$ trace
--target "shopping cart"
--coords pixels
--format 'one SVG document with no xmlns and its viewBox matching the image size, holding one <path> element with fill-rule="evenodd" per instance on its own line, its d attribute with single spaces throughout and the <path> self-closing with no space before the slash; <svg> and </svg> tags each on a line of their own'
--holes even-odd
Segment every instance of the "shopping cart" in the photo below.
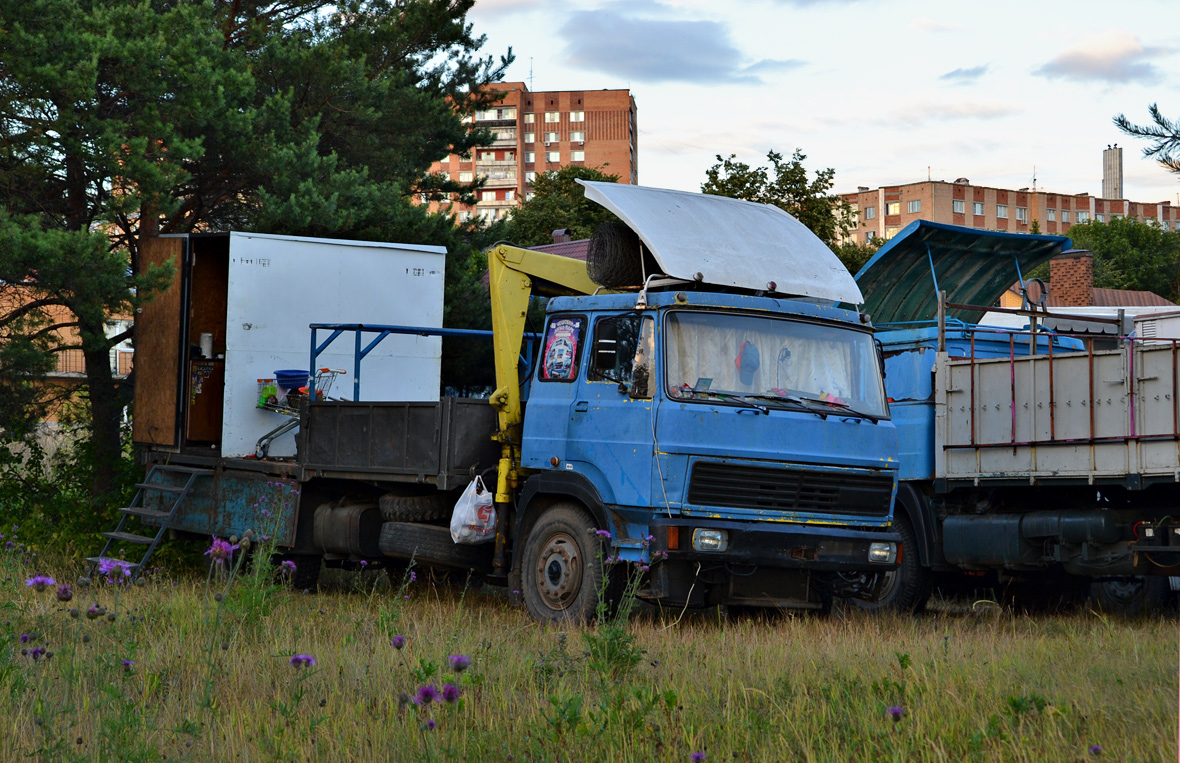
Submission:
<svg viewBox="0 0 1180 763">
<path fill-rule="evenodd" d="M 258 387 L 257 408 L 280 414 L 288 419 L 266 433 L 256 443 L 255 456 L 260 459 L 267 458 L 271 443 L 279 437 L 297 429 L 299 425 L 300 406 L 310 393 L 309 387 L 286 388 L 278 384 L 275 378 L 257 379 Z M 316 371 L 313 381 L 316 399 L 338 399 L 329 396 L 337 376 L 346 374 L 345 370 L 339 369 L 321 368 Z"/>
</svg>

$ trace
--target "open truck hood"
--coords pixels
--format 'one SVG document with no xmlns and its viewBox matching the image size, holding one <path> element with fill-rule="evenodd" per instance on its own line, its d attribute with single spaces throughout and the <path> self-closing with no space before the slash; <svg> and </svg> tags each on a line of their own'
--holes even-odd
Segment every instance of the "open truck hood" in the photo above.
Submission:
<svg viewBox="0 0 1180 763">
<path fill-rule="evenodd" d="M 776 293 L 856 305 L 864 300 L 857 284 L 833 252 L 803 224 L 777 207 L 719 196 L 579 179 L 587 198 L 605 207 L 627 223 L 647 246 L 667 276 L 690 281 L 700 272 L 705 283 L 754 290 L 768 290 L 771 281 Z"/>
<path fill-rule="evenodd" d="M 937 290 L 946 290 L 948 303 L 992 306 L 1010 286 L 1018 281 L 1017 268 L 1024 275 L 1070 246 L 1070 240 L 1065 236 L 995 232 L 918 220 L 908 225 L 874 255 L 855 277 L 865 296 L 864 304 L 875 325 L 935 319 L 937 312 Z M 948 310 L 948 316 L 977 323 L 984 311 Z"/>
</svg>

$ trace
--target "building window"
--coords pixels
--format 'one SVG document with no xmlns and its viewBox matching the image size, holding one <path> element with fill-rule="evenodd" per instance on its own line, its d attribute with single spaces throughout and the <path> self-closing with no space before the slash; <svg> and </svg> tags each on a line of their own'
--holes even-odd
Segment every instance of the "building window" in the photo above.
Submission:
<svg viewBox="0 0 1180 763">
<path fill-rule="evenodd" d="M 481 201 L 487 202 L 496 200 L 496 191 L 485 191 L 487 190 L 481 192 Z"/>
<path fill-rule="evenodd" d="M 531 144 L 535 142 L 535 133 L 531 132 L 525 132 L 523 142 Z"/>
<path fill-rule="evenodd" d="M 885 239 L 890 240 L 899 232 L 899 228 L 895 227 L 887 227 L 885 230 Z"/>
<path fill-rule="evenodd" d="M 874 231 L 865 231 L 864 237 L 865 243 L 871 243 L 876 234 Z"/>
<path fill-rule="evenodd" d="M 525 113 L 524 116 L 524 123 L 531 124 L 535 122 L 535 113 Z"/>
<path fill-rule="evenodd" d="M 919 213 L 921 210 L 921 200 L 909 200 L 907 208 L 909 214 Z"/>
<path fill-rule="evenodd" d="M 1017 221 L 1023 222 L 1027 222 L 1027 208 L 1018 206 L 1016 209 L 1016 217 Z"/>
<path fill-rule="evenodd" d="M 1099 223 L 1104 222 L 1104 215 L 1101 213 L 1097 213 L 1095 216 L 1095 221 Z M 1081 217 L 1081 213 L 1079 213 L 1079 218 Z"/>
<path fill-rule="evenodd" d="M 864 220 L 870 220 L 875 219 L 876 213 L 875 206 L 869 206 L 864 209 Z"/>
<path fill-rule="evenodd" d="M 530 201 L 534 199 L 535 197 L 535 193 L 531 191 L 526 194 L 526 201 Z"/>
<path fill-rule="evenodd" d="M 458 214 L 458 218 L 459 222 L 469 222 L 472 218 L 472 212 L 468 211 L 460 211 Z"/>
<path fill-rule="evenodd" d="M 525 181 L 528 183 L 532 183 L 535 179 L 536 174 L 535 171 L 525 171 Z"/>
<path fill-rule="evenodd" d="M 965 201 L 961 200 L 953 200 L 953 213 L 958 214 L 964 214 L 965 210 Z"/>
<path fill-rule="evenodd" d="M 513 201 L 515 198 L 515 191 L 510 189 L 505 191 L 505 195 L 504 197 L 506 201 Z"/>
<path fill-rule="evenodd" d="M 1054 209 L 1050 208 L 1046 210 L 1046 216 L 1047 220 L 1052 222 L 1056 220 L 1056 210 Z"/>
<path fill-rule="evenodd" d="M 481 152 L 479 155 L 479 161 L 495 161 L 495 152 Z"/>
<path fill-rule="evenodd" d="M 1070 221 L 1071 214 L 1069 210 L 1062 210 L 1062 223 L 1069 223 Z"/>
<path fill-rule="evenodd" d="M 886 204 L 886 215 L 896 215 L 900 214 L 900 202 L 890 202 Z"/>
<path fill-rule="evenodd" d="M 569 115 L 570 122 L 583 122 L 585 118 L 584 117 L 584 111 L 571 111 Z"/>
<path fill-rule="evenodd" d="M 584 151 L 580 150 L 572 150 L 570 154 L 570 160 L 574 162 L 583 162 L 585 157 L 584 156 Z"/>
<path fill-rule="evenodd" d="M 1078 211 L 1076 214 L 1076 219 L 1077 223 L 1084 223 L 1088 222 L 1089 218 L 1089 212 L 1083 211 Z"/>
<path fill-rule="evenodd" d="M 1008 212 L 1007 205 L 996 204 L 996 217 L 999 219 L 1006 219 L 1008 216 Z"/>
<path fill-rule="evenodd" d="M 544 135 L 544 140 L 546 143 L 557 142 L 559 139 L 559 132 L 545 132 Z"/>
<path fill-rule="evenodd" d="M 585 131 L 571 131 L 569 135 L 569 140 L 577 142 L 585 142 Z"/>
<path fill-rule="evenodd" d="M 459 173 L 459 181 L 465 183 L 469 183 L 473 181 L 473 172 L 469 171 L 463 171 Z"/>
<path fill-rule="evenodd" d="M 516 115 L 516 109 L 513 107 L 504 108 L 498 109 L 498 118 L 503 119 L 515 119 Z"/>
<path fill-rule="evenodd" d="M 530 151 L 525 153 L 525 163 L 535 163 L 535 152 Z"/>
<path fill-rule="evenodd" d="M 547 123 L 555 123 L 559 122 L 560 115 L 559 112 L 544 112 L 544 121 Z"/>
<path fill-rule="evenodd" d="M 552 163 L 560 163 L 560 155 L 558 151 L 549 151 L 545 153 L 546 161 Z"/>
<path fill-rule="evenodd" d="M 984 203 L 980 202 L 973 202 L 973 214 L 976 216 L 984 216 Z"/>
</svg>

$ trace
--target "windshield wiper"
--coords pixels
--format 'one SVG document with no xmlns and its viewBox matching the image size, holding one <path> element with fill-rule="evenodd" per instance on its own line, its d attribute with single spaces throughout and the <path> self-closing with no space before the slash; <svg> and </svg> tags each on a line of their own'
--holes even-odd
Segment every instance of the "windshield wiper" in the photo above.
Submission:
<svg viewBox="0 0 1180 763">
<path fill-rule="evenodd" d="M 848 403 L 842 401 L 811 398 L 805 398 L 808 402 L 812 402 L 834 407 L 855 416 L 877 421 L 879 417 L 853 409 Z"/>
<path fill-rule="evenodd" d="M 751 396 L 734 394 L 717 390 L 694 388 L 684 388 L 679 390 L 681 394 L 690 393 L 694 395 L 699 395 L 708 396 L 720 399 L 727 402 L 732 401 L 739 403 L 765 414 L 769 415 L 769 407 L 756 402 L 752 398 L 762 398 L 765 396 Z"/>
</svg>

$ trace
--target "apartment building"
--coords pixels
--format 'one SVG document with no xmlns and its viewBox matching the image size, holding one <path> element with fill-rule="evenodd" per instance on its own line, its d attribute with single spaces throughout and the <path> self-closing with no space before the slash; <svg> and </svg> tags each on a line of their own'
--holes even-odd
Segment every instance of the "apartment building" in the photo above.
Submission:
<svg viewBox="0 0 1180 763">
<path fill-rule="evenodd" d="M 877 237 L 888 240 L 909 223 L 921 219 L 981 229 L 1029 233 L 1035 221 L 1041 233 L 1065 234 L 1073 224 L 1132 216 L 1147 222 L 1154 222 L 1171 230 L 1180 230 L 1180 209 L 1169 201 L 1150 203 L 1094 197 L 1088 194 L 1062 194 L 1024 188 L 1013 190 L 974 185 L 966 178 L 959 178 L 952 182 L 928 181 L 876 188 L 860 187 L 856 192 L 839 195 L 851 204 L 855 212 L 856 226 L 845 239 L 863 243 Z"/>
<path fill-rule="evenodd" d="M 467 156 L 453 155 L 432 165 L 431 172 L 445 173 L 458 182 L 470 182 L 478 177 L 487 179 L 474 206 L 451 204 L 462 222 L 477 216 L 492 219 L 504 217 L 527 197 L 536 174 L 574 164 L 584 164 L 619 176 L 619 182 L 638 184 L 637 143 L 637 113 L 634 98 L 628 89 L 533 92 L 522 82 L 504 82 L 489 87 L 505 94 L 496 104 L 475 114 L 470 120 L 494 133 L 491 145 L 474 149 Z M 432 207 L 447 206 L 432 202 Z"/>
</svg>

